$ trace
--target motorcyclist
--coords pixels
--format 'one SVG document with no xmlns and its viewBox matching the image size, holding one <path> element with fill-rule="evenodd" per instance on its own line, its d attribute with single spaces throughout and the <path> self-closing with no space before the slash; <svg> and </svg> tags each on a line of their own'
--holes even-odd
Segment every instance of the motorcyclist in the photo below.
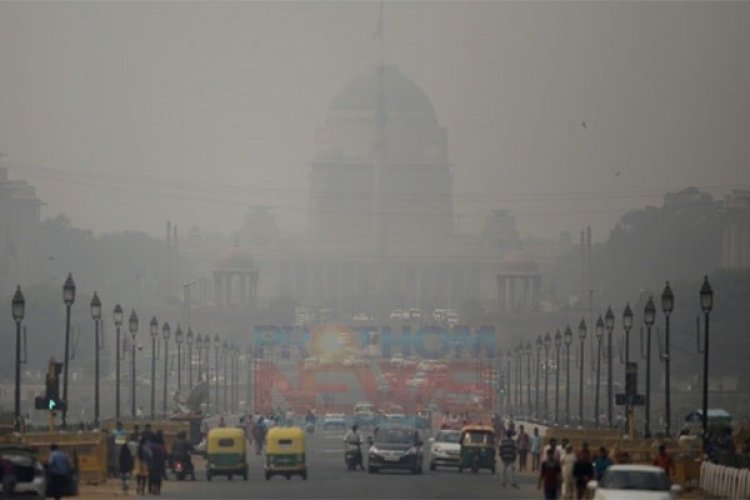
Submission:
<svg viewBox="0 0 750 500">
<path fill-rule="evenodd" d="M 344 443 L 348 446 L 356 447 L 357 453 L 357 464 L 361 470 L 364 470 L 362 451 L 361 449 L 362 441 L 361 435 L 358 432 L 358 428 L 356 424 L 351 427 L 351 428 L 346 434 L 343 439 Z"/>
<path fill-rule="evenodd" d="M 184 470 L 192 476 L 194 472 L 191 455 L 195 451 L 193 445 L 187 440 L 185 431 L 180 431 L 177 436 L 172 449 L 172 461 L 180 460 L 183 464 Z"/>
</svg>

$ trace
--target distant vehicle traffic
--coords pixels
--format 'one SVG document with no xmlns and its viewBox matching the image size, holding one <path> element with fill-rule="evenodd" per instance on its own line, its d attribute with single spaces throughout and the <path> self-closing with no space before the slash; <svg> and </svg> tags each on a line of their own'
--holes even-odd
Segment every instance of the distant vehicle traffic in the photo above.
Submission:
<svg viewBox="0 0 750 500">
<path fill-rule="evenodd" d="M 346 418 L 343 413 L 326 413 L 323 418 L 322 425 L 324 430 L 335 429 L 346 429 L 347 425 Z"/>
</svg>

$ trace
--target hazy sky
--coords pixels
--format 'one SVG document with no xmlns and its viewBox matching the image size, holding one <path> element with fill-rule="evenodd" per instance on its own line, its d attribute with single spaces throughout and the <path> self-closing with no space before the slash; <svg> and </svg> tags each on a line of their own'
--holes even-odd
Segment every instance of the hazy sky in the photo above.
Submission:
<svg viewBox="0 0 750 500">
<path fill-rule="evenodd" d="M 76 225 L 99 231 L 137 229 L 160 235 L 165 220 L 229 232 L 237 228 L 247 207 L 258 203 L 274 206 L 286 234 L 306 229 L 308 175 L 315 131 L 338 88 L 376 61 L 376 43 L 372 38 L 378 12 L 378 3 L 350 2 L 259 3 L 5 2 L 0 3 L 0 150 L 13 178 L 29 178 L 46 204 L 44 216 L 68 213 Z M 593 224 L 597 240 L 605 237 L 618 217 L 629 208 L 660 202 L 662 190 L 697 185 L 722 195 L 733 187 L 750 187 L 750 3 L 622 2 L 597 3 L 403 2 L 385 4 L 385 56 L 426 91 L 449 135 L 449 155 L 454 165 L 455 210 L 463 228 L 476 229 L 490 208 L 513 208 L 522 234 L 555 237 L 563 230 Z"/>
</svg>

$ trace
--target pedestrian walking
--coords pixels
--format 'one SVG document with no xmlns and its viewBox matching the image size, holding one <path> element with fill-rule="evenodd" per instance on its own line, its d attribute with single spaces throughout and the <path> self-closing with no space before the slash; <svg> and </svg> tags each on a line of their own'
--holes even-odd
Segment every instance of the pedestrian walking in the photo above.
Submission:
<svg viewBox="0 0 750 500">
<path fill-rule="evenodd" d="M 577 460 L 576 454 L 574 453 L 572 445 L 568 444 L 560 460 L 562 481 L 562 498 L 566 500 L 572 500 L 575 494 L 574 467 Z"/>
<path fill-rule="evenodd" d="M 519 433 L 516 441 L 519 457 L 519 472 L 526 472 L 527 466 L 527 459 L 528 453 L 530 446 L 530 436 L 526 433 L 523 425 L 519 425 Z"/>
<path fill-rule="evenodd" d="M 559 495 L 561 475 L 561 467 L 559 461 L 555 459 L 555 453 L 554 448 L 548 448 L 545 457 L 545 461 L 540 464 L 540 475 L 538 483 L 538 489 L 544 489 L 544 496 L 545 500 L 557 500 Z"/>
<path fill-rule="evenodd" d="M 119 472 L 122 482 L 123 493 L 127 496 L 134 467 L 134 459 L 130 448 L 129 443 L 125 443 L 120 446 L 119 451 L 118 463 L 119 465 Z"/>
<path fill-rule="evenodd" d="M 613 465 L 613 461 L 609 458 L 608 453 L 605 447 L 600 447 L 599 454 L 593 463 L 595 479 L 598 481 L 600 481 L 606 469 Z"/>
<path fill-rule="evenodd" d="M 151 451 L 151 460 L 148 465 L 149 477 L 149 492 L 156 495 L 160 495 L 162 480 L 166 472 L 165 464 L 166 460 L 166 450 L 164 443 L 163 435 L 161 431 L 157 431 L 153 436 L 149 446 Z"/>
<path fill-rule="evenodd" d="M 541 437 L 539 433 L 539 427 L 534 427 L 533 434 L 530 439 L 530 450 L 532 458 L 532 472 L 538 472 L 540 467 L 540 459 L 541 455 L 542 441 Z"/>
<path fill-rule="evenodd" d="M 664 470 L 668 478 L 671 478 L 673 472 L 675 467 L 671 456 L 667 453 L 665 445 L 660 445 L 656 456 L 653 461 L 653 465 L 660 467 Z"/>
<path fill-rule="evenodd" d="M 584 442 L 582 450 L 579 453 L 573 469 L 573 475 L 575 480 L 577 497 L 578 500 L 585 498 L 588 482 L 594 477 L 594 471 L 590 452 L 588 448 L 588 444 Z"/>
<path fill-rule="evenodd" d="M 149 474 L 148 464 L 151 462 L 151 450 L 145 437 L 142 436 L 138 444 L 137 452 L 134 458 L 134 470 L 136 481 L 136 493 L 139 495 L 146 495 L 146 485 Z"/>
<path fill-rule="evenodd" d="M 517 455 L 516 445 L 512 438 L 512 433 L 508 431 L 505 438 L 501 442 L 499 448 L 499 453 L 501 460 L 503 463 L 503 487 L 506 487 L 508 479 L 514 488 L 518 488 L 514 475 L 514 468 Z"/>
<path fill-rule="evenodd" d="M 50 453 L 48 459 L 48 470 L 50 483 L 49 488 L 51 496 L 57 500 L 63 497 L 68 487 L 69 482 L 72 475 L 73 469 L 71 462 L 68 456 L 58 448 L 57 444 L 53 443 L 50 447 Z"/>
</svg>

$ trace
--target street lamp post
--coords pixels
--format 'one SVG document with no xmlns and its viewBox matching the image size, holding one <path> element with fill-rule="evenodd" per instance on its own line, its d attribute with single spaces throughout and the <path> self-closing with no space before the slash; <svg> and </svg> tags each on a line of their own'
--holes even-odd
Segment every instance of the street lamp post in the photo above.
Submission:
<svg viewBox="0 0 750 500">
<path fill-rule="evenodd" d="M 221 347 L 219 334 L 215 334 L 214 339 L 215 361 L 215 404 L 216 412 L 219 413 L 220 412 L 219 391 L 219 352 Z"/>
<path fill-rule="evenodd" d="M 548 410 L 548 394 L 549 390 L 548 386 L 549 358 L 549 352 L 551 340 L 549 332 L 548 331 L 545 335 L 543 342 L 544 342 L 545 357 L 544 366 L 545 377 L 544 384 L 544 420 L 546 421 L 549 415 Z"/>
<path fill-rule="evenodd" d="M 162 335 L 164 343 L 164 369 L 163 392 L 163 414 L 166 419 L 168 407 L 168 382 L 169 352 L 168 350 L 169 346 L 169 342 L 171 331 L 170 326 L 166 321 L 162 328 Z"/>
<path fill-rule="evenodd" d="M 152 342 L 151 379 L 150 410 L 151 420 L 155 419 L 155 385 L 156 363 L 156 343 L 159 330 L 159 325 L 155 316 L 152 316 L 150 323 L 150 334 Z"/>
<path fill-rule="evenodd" d="M 98 428 L 100 413 L 100 374 L 99 353 L 100 349 L 99 328 L 99 324 L 101 317 L 101 302 L 96 292 L 95 291 L 90 304 L 91 315 L 95 325 L 95 392 L 94 423 L 95 428 Z"/>
<path fill-rule="evenodd" d="M 670 316 L 674 308 L 674 295 L 668 281 L 667 281 L 661 297 L 661 302 L 662 310 L 665 316 L 665 348 L 664 352 L 665 372 L 665 436 L 671 437 L 671 399 L 670 376 Z"/>
<path fill-rule="evenodd" d="M 20 430 L 21 416 L 21 372 L 20 368 L 21 364 L 21 323 L 25 315 L 25 299 L 22 293 L 19 285 L 12 299 L 12 312 L 13 318 L 16 324 L 16 340 L 15 363 L 15 383 L 14 406 L 14 425 L 16 430 Z"/>
<path fill-rule="evenodd" d="M 120 331 L 123 321 L 123 310 L 119 303 L 117 303 L 113 311 L 114 321 L 116 328 L 116 342 L 115 346 L 116 360 L 116 372 L 115 376 L 116 380 L 115 389 L 115 420 L 120 421 L 121 404 L 120 389 L 120 369 L 121 351 L 122 347 L 120 341 Z"/>
<path fill-rule="evenodd" d="M 223 396 L 223 402 L 224 412 L 228 411 L 228 381 L 227 358 L 229 347 L 227 341 L 225 340 L 222 345 L 223 361 L 223 370 L 224 380 L 223 389 L 224 387 Z"/>
<path fill-rule="evenodd" d="M 600 392 L 600 387 L 601 351 L 601 343 L 604 332 L 604 322 L 600 314 L 595 325 L 595 335 L 597 339 L 596 360 L 596 379 L 595 408 L 594 417 L 595 427 L 599 427 L 599 414 Z"/>
<path fill-rule="evenodd" d="M 535 385 L 535 417 L 539 419 L 540 411 L 540 370 L 541 358 L 542 340 L 540 335 L 538 335 L 535 342 L 536 352 L 536 356 Z"/>
<path fill-rule="evenodd" d="M 211 389 L 210 360 L 210 350 L 211 338 L 209 334 L 204 334 L 204 349 L 206 357 L 205 362 L 206 389 L 207 393 L 206 404 L 206 413 L 209 414 L 211 406 L 210 387 Z"/>
<path fill-rule="evenodd" d="M 75 295 L 76 287 L 70 272 L 63 286 L 63 299 L 66 306 L 66 319 L 65 342 L 64 364 L 63 368 L 64 372 L 63 399 L 66 404 L 62 413 L 62 427 L 65 428 L 67 423 L 68 383 L 68 368 L 70 356 L 69 346 L 70 344 L 70 325 L 71 307 L 75 300 Z"/>
<path fill-rule="evenodd" d="M 570 424 L 571 421 L 570 416 L 570 347 L 572 343 L 573 337 L 572 331 L 569 326 L 567 326 L 564 333 L 564 342 L 566 350 L 566 383 L 565 402 L 566 424 Z"/>
<path fill-rule="evenodd" d="M 517 399 L 517 413 L 522 416 L 523 413 L 523 381 L 522 377 L 523 373 L 522 369 L 524 352 L 524 345 L 522 341 L 516 350 L 517 365 L 516 366 L 517 375 L 516 379 Z"/>
<path fill-rule="evenodd" d="M 707 448 L 708 442 L 708 381 L 709 359 L 709 318 L 713 305 L 713 292 L 707 277 L 705 275 L 703 284 L 700 290 L 700 300 L 701 308 L 704 313 L 705 322 L 704 343 L 703 351 L 704 357 L 703 387 L 702 410 L 702 429 L 704 444 L 704 452 Z"/>
<path fill-rule="evenodd" d="M 648 439 L 651 435 L 650 417 L 651 387 L 651 329 L 655 321 L 656 309 L 652 297 L 649 297 L 644 309 L 644 322 L 647 328 L 647 336 L 646 340 L 647 344 L 646 349 L 646 389 L 645 412 L 645 423 L 644 436 Z"/>
<path fill-rule="evenodd" d="M 233 385 L 232 400 L 232 408 L 235 413 L 238 407 L 239 400 L 238 399 L 238 367 L 237 348 L 233 343 L 231 347 L 232 369 L 232 381 Z"/>
<path fill-rule="evenodd" d="M 131 417 L 135 419 L 136 415 L 136 334 L 138 330 L 139 323 L 138 316 L 133 309 L 129 318 L 129 330 L 131 334 Z"/>
<path fill-rule="evenodd" d="M 532 348 L 531 343 L 527 341 L 526 346 L 525 352 L 527 357 L 527 405 L 528 411 L 527 415 L 531 416 L 532 412 L 531 383 L 531 375 L 532 353 Z"/>
<path fill-rule="evenodd" d="M 181 361 L 182 363 L 181 354 L 181 347 L 183 340 L 183 333 L 179 324 L 175 334 L 175 340 L 177 347 L 177 390 L 178 396 L 181 391 Z"/>
<path fill-rule="evenodd" d="M 562 343 L 562 337 L 560 332 L 558 328 L 554 338 L 556 353 L 556 362 L 555 375 L 555 408 L 554 421 L 556 424 L 559 423 L 559 396 L 560 382 L 559 378 L 560 374 L 560 351 Z"/>
<path fill-rule="evenodd" d="M 625 331 L 625 358 L 626 374 L 630 360 L 629 354 L 630 346 L 630 338 L 629 338 L 633 323 L 633 314 L 629 302 L 628 302 L 623 312 L 623 328 Z M 634 433 L 631 411 L 631 407 L 629 399 L 626 399 L 626 403 L 625 410 L 628 429 L 628 433 L 632 436 Z M 625 387 L 627 388 L 627 377 L 626 375 Z"/>
<path fill-rule="evenodd" d="M 193 386 L 192 375 L 192 366 L 193 362 L 192 353 L 192 347 L 194 339 L 194 335 L 192 330 L 189 326 L 186 336 L 186 342 L 188 349 L 187 363 L 188 365 L 188 390 L 192 390 Z"/>
<path fill-rule="evenodd" d="M 579 376 L 579 422 L 582 427 L 584 423 L 584 380 L 584 357 L 585 349 L 584 349 L 587 330 L 587 326 L 583 317 L 578 325 L 578 329 L 580 344 L 580 354 L 579 367 L 580 371 Z"/>
<path fill-rule="evenodd" d="M 611 307 L 608 308 L 605 314 L 605 326 L 607 331 L 608 339 L 608 385 L 607 398 L 608 396 L 607 407 L 608 423 L 609 427 L 613 427 L 613 405 L 614 401 L 613 390 L 613 333 L 615 318 Z"/>
<path fill-rule="evenodd" d="M 196 337 L 195 342 L 197 354 L 198 368 L 197 377 L 197 381 L 199 385 L 202 381 L 203 377 L 202 368 L 202 360 L 203 338 L 200 332 Z"/>
</svg>

